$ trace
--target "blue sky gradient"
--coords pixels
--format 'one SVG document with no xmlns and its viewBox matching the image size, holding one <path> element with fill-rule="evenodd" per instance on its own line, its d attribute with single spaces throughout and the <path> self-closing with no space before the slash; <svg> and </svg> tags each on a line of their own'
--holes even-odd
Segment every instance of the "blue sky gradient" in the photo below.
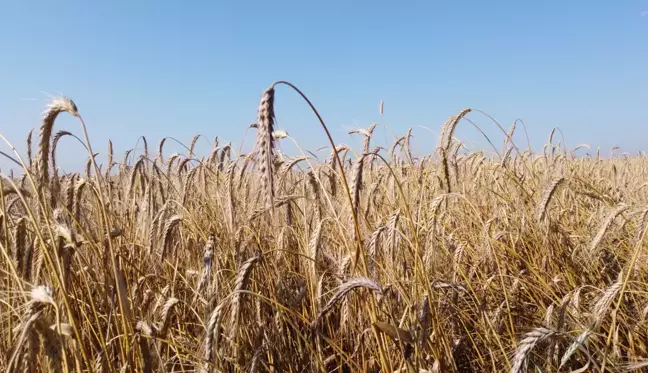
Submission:
<svg viewBox="0 0 648 373">
<path fill-rule="evenodd" d="M 415 149 L 422 154 L 433 150 L 441 124 L 449 117 L 466 107 L 485 110 L 507 128 L 517 118 L 524 119 L 533 147 L 540 151 L 552 127 L 560 127 L 569 147 L 584 143 L 606 150 L 616 145 L 629 152 L 648 150 L 648 1 L 529 1 L 410 1 L 249 2 L 107 1 L 5 1 L 0 17 L 0 130 L 22 153 L 27 131 L 39 127 L 41 114 L 50 94 L 64 94 L 75 100 L 86 122 L 96 151 L 105 152 L 108 138 L 113 140 L 117 157 L 136 145 L 138 137 L 145 134 L 152 149 L 163 136 L 172 136 L 188 144 L 195 133 L 234 142 L 237 149 L 248 125 L 255 121 L 257 104 L 263 90 L 275 80 L 289 80 L 303 90 L 319 109 L 338 143 L 355 143 L 345 132 L 379 121 L 376 143 L 388 144 L 414 126 Z M 314 117 L 294 93 L 283 87 L 277 90 L 277 126 L 288 131 L 302 147 L 312 150 L 328 144 Z M 59 147 L 59 165 L 66 171 L 82 169 L 86 155 L 73 140 L 65 139 Z M 459 128 L 456 135 L 475 148 L 485 147 L 485 141 L 470 124 Z M 472 112 L 469 116 L 499 145 L 504 137 L 485 116 Z M 56 127 L 82 135 L 77 121 L 63 116 Z M 519 130 L 515 140 L 526 147 L 525 135 Z M 209 150 L 209 142 L 201 139 L 198 150 Z M 379 116 L 379 101 L 384 100 L 385 116 Z M 168 152 L 183 150 L 169 143 Z M 253 141 L 254 133 L 248 134 L 247 145 Z"/>
</svg>

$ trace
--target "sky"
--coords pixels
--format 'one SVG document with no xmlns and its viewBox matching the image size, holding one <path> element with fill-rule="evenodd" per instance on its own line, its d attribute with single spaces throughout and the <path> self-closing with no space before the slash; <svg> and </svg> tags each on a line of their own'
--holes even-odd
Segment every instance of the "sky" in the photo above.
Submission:
<svg viewBox="0 0 648 373">
<path fill-rule="evenodd" d="M 208 152 L 215 137 L 245 151 L 255 139 L 253 129 L 242 144 L 248 125 L 255 122 L 257 105 L 263 91 L 275 81 L 284 79 L 296 85 L 312 100 L 329 127 L 336 143 L 360 144 L 346 132 L 378 123 L 375 144 L 387 145 L 413 127 L 415 153 L 424 154 L 433 152 L 443 122 L 464 108 L 481 109 L 507 128 L 518 118 L 525 123 L 533 149 L 541 151 L 552 128 L 560 128 L 555 138 L 572 147 L 585 143 L 605 151 L 617 145 L 626 152 L 648 151 L 648 1 L 362 1 L 121 1 L 4 1 L 0 13 L 0 132 L 24 155 L 26 133 L 35 127 L 34 144 L 43 111 L 51 96 L 64 95 L 73 99 L 86 122 L 95 152 L 106 153 L 108 139 L 112 139 L 117 158 L 132 147 L 141 153 L 143 135 L 153 150 L 161 138 L 171 136 L 188 145 L 194 135 L 201 134 L 197 150 Z M 292 138 L 281 140 L 282 149 L 293 152 L 297 146 L 313 151 L 328 144 L 323 131 L 307 105 L 290 88 L 279 86 L 276 93 L 277 128 L 286 130 Z M 58 164 L 65 171 L 83 170 L 87 154 L 80 144 L 68 138 L 61 141 L 57 153 Z M 476 110 L 467 116 L 499 147 L 505 137 L 494 123 Z M 469 122 L 461 122 L 455 135 L 473 149 L 483 148 L 487 142 Z M 82 137 L 80 122 L 65 114 L 57 121 L 55 130 L 68 130 Z M 515 140 L 519 147 L 527 147 L 526 137 L 519 125 Z M 181 146 L 169 141 L 168 152 L 184 152 Z M 381 100 L 385 103 L 383 116 L 378 112 Z M 6 170 L 9 163 L 3 159 L 0 164 Z M 10 151 L 2 141 L 0 151 Z"/>
</svg>

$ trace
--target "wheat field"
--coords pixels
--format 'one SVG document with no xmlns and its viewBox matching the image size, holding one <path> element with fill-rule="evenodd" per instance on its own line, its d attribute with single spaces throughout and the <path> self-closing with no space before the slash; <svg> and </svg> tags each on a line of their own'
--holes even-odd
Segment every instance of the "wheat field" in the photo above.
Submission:
<svg viewBox="0 0 648 373">
<path fill-rule="evenodd" d="M 164 157 L 164 142 L 135 156 L 131 150 L 123 158 L 113 154 L 111 143 L 99 150 L 92 142 L 79 110 L 69 98 L 56 98 L 47 108 L 35 146 L 29 133 L 26 156 L 5 153 L 25 171 L 19 178 L 3 174 L 0 213 L 0 370 L 8 372 L 563 372 L 624 372 L 648 369 L 648 255 L 645 235 L 648 212 L 648 160 L 647 156 L 579 156 L 550 137 L 542 153 L 533 153 L 512 140 L 517 124 L 501 129 L 501 144 L 487 152 L 468 152 L 454 133 L 474 112 L 467 108 L 443 123 L 439 144 L 422 157 L 411 152 L 411 129 L 386 149 L 371 143 L 374 126 L 352 131 L 349 136 L 363 139 L 362 150 L 334 143 L 313 104 L 289 82 L 276 82 L 262 94 L 258 110 L 256 146 L 249 154 L 235 154 L 234 147 L 215 140 L 210 155 L 198 158 L 195 153 L 196 136 L 183 153 Z M 286 134 L 274 128 L 275 87 L 281 85 L 303 96 L 328 136 L 328 158 L 316 159 L 312 152 L 290 158 L 277 152 L 277 144 Z M 76 136 L 87 148 L 85 172 L 60 174 L 56 164 L 56 145 L 67 136 Z M 54 129 L 58 115 L 74 115 L 80 124 L 78 134 Z M 97 165 L 98 153 L 109 160 Z"/>
</svg>

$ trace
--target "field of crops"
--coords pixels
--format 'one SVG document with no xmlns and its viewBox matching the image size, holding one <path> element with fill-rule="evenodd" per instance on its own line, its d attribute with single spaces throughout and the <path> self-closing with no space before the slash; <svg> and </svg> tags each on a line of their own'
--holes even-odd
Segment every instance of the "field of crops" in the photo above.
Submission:
<svg viewBox="0 0 648 373">
<path fill-rule="evenodd" d="M 288 158 L 275 150 L 286 134 L 274 129 L 275 84 L 263 92 L 258 109 L 254 152 L 235 155 L 236 146 L 214 140 L 211 155 L 196 157 L 196 136 L 182 154 L 165 155 L 165 141 L 126 156 L 113 154 L 112 147 L 91 142 L 92 124 L 82 122 L 82 109 L 66 98 L 55 99 L 48 107 L 39 132 L 27 138 L 27 155 L 7 154 L 24 169 L 24 176 L 3 175 L 0 203 L 0 370 L 11 372 L 603 372 L 639 371 L 648 367 L 648 247 L 645 236 L 648 211 L 648 160 L 644 155 L 600 157 L 595 150 L 581 157 L 550 138 L 542 153 L 533 153 L 512 138 L 517 124 L 502 129 L 490 152 L 468 152 L 453 132 L 472 115 L 466 108 L 443 124 L 439 143 L 422 155 L 411 152 L 411 129 L 386 149 L 372 144 L 373 125 L 348 135 L 365 140 L 361 149 L 351 149 L 326 136 L 329 156 L 318 160 L 310 153 Z M 56 145 L 74 135 L 87 146 L 85 173 L 61 174 L 56 165 Z M 55 130 L 58 115 L 74 115 L 80 124 L 76 133 Z M 102 154 L 109 162 L 98 165 L 93 154 Z"/>
</svg>

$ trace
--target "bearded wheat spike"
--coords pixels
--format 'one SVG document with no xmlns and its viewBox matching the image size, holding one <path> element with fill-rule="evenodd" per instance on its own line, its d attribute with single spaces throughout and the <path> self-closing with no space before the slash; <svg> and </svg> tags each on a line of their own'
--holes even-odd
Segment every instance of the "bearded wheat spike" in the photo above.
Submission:
<svg viewBox="0 0 648 373">
<path fill-rule="evenodd" d="M 321 319 L 340 301 L 351 291 L 357 288 L 366 288 L 382 295 L 382 288 L 374 281 L 365 277 L 356 277 L 348 280 L 337 288 L 336 292 L 334 295 L 319 313 L 316 319 L 312 324 L 313 328 L 317 327 Z"/>
<path fill-rule="evenodd" d="M 197 285 L 195 298 L 194 299 L 194 304 L 199 296 L 200 297 L 201 293 L 204 289 L 209 287 L 209 284 L 211 277 L 213 258 L 214 253 L 215 239 L 214 235 L 210 235 L 207 241 L 203 250 L 204 251 L 203 262 L 203 271 L 200 279 Z"/>
<path fill-rule="evenodd" d="M 590 337 L 601 324 L 609 309 L 619 293 L 623 285 L 623 272 L 619 272 L 617 281 L 606 289 L 602 296 L 596 302 L 592 310 L 593 320 L 591 325 L 580 334 L 577 338 L 570 346 L 561 359 L 560 369 L 570 360 L 574 353 L 584 345 Z"/>
<path fill-rule="evenodd" d="M 33 164 L 32 147 L 32 143 L 33 129 L 28 132 L 28 134 L 26 140 L 26 154 L 27 152 L 28 163 L 30 170 L 32 170 Z"/>
<path fill-rule="evenodd" d="M 609 309 L 619 293 L 624 283 L 623 272 L 621 271 L 618 276 L 617 281 L 606 289 L 606 290 L 596 303 L 593 309 L 594 324 L 598 326 L 603 320 Z"/>
<path fill-rule="evenodd" d="M 160 326 L 158 329 L 158 334 L 163 338 L 166 334 L 170 325 L 170 319 L 173 311 L 176 306 L 180 300 L 174 297 L 170 297 L 165 303 L 162 309 Z"/>
<path fill-rule="evenodd" d="M 108 148 L 107 159 L 106 176 L 104 177 L 108 178 L 112 169 L 114 161 L 113 160 L 114 155 L 113 144 L 111 140 L 108 140 Z"/>
<path fill-rule="evenodd" d="M 22 217 L 16 221 L 16 225 L 14 231 L 14 259 L 19 273 L 23 273 L 24 263 L 24 257 L 26 249 L 26 218 Z"/>
<path fill-rule="evenodd" d="M 240 316 L 240 311 L 242 296 L 242 291 L 245 289 L 254 265 L 260 260 L 260 256 L 255 256 L 244 262 L 239 270 L 237 277 L 236 277 L 234 293 L 232 300 L 232 304 L 230 320 L 231 321 L 230 338 L 234 340 L 238 331 Z"/>
<path fill-rule="evenodd" d="M 521 340 L 515 353 L 512 363 L 511 373 L 520 373 L 524 371 L 524 367 L 529 355 L 533 348 L 543 341 L 550 338 L 555 335 L 555 331 L 543 327 L 539 327 L 526 334 L 524 339 Z"/>
<path fill-rule="evenodd" d="M 171 233 L 176 226 L 182 221 L 183 217 L 180 215 L 175 215 L 168 219 L 164 228 L 163 235 L 162 246 L 161 259 L 164 260 L 167 252 L 168 252 L 171 240 Z"/>
<path fill-rule="evenodd" d="M 312 259 L 311 265 L 312 267 L 312 274 L 315 275 L 315 270 L 317 266 L 317 260 L 318 256 L 321 237 L 322 235 L 323 221 L 320 221 L 311 235 L 309 242 L 309 254 Z"/>
<path fill-rule="evenodd" d="M 511 141 L 512 138 L 515 131 L 518 120 L 515 120 L 511 126 L 506 136 L 506 141 L 507 143 Z"/>
<path fill-rule="evenodd" d="M 194 155 L 195 146 L 197 142 L 201 135 L 195 135 L 192 139 L 189 150 L 189 156 L 191 159 Z"/>
<path fill-rule="evenodd" d="M 56 173 L 56 155 L 55 157 L 56 150 L 58 143 L 62 137 L 67 136 L 71 136 L 72 134 L 71 132 L 67 131 L 58 131 L 55 135 L 52 140 L 51 151 L 51 157 L 52 171 Z"/>
<path fill-rule="evenodd" d="M 48 169 L 49 165 L 50 143 L 55 120 L 60 113 L 66 112 L 76 117 L 79 116 L 77 107 L 71 99 L 64 97 L 55 98 L 48 106 L 44 116 L 40 131 L 39 154 L 38 158 L 39 166 L 39 176 L 42 184 L 45 185 L 49 182 L 49 176 Z"/>
<path fill-rule="evenodd" d="M 646 224 L 648 216 L 648 209 L 643 209 L 640 213 L 639 225 L 636 231 L 635 242 L 638 246 L 641 242 L 641 238 L 642 239 L 646 228 Z"/>
<path fill-rule="evenodd" d="M 260 162 L 261 182 L 265 200 L 265 207 L 272 210 L 274 207 L 274 199 L 275 195 L 274 186 L 274 168 L 273 164 L 274 154 L 274 140 L 272 134 L 274 130 L 274 120 L 275 116 L 274 109 L 274 99 L 275 91 L 273 85 L 264 92 L 259 105 L 257 122 L 258 126 L 256 149 L 260 156 Z"/>
<path fill-rule="evenodd" d="M 450 147 L 454 133 L 454 132 L 459 121 L 466 115 L 471 112 L 471 108 L 466 108 L 461 111 L 458 115 L 452 117 L 446 122 L 442 128 L 441 139 L 441 148 L 447 151 Z"/>
<path fill-rule="evenodd" d="M 221 322 L 222 310 L 223 305 L 221 304 L 212 311 L 208 320 L 207 325 L 204 348 L 205 348 L 204 354 L 205 364 L 202 371 L 206 373 L 211 372 L 211 365 L 208 363 L 212 362 L 213 356 L 214 348 L 218 343 L 220 335 L 220 326 Z"/>
<path fill-rule="evenodd" d="M 363 152 L 365 153 L 369 153 L 370 142 L 374 129 L 375 131 L 376 123 L 372 123 L 368 129 L 367 130 L 368 134 L 369 135 L 365 136 L 363 144 Z"/>
<path fill-rule="evenodd" d="M 569 347 L 561 359 L 559 370 L 570 360 L 573 355 L 578 349 L 582 347 L 589 337 L 593 332 L 593 328 L 588 328 L 580 334 L 577 338 Z"/>
<path fill-rule="evenodd" d="M 537 209 L 537 220 L 541 221 L 546 215 L 547 208 L 553 195 L 554 195 L 560 184 L 566 181 L 564 177 L 560 176 L 553 180 L 544 190 L 542 199 L 541 199 Z"/>
<path fill-rule="evenodd" d="M 363 154 L 356 162 L 353 168 L 353 173 L 351 189 L 352 203 L 353 214 L 357 216 L 360 202 L 360 198 L 361 190 L 363 186 L 363 168 L 365 157 Z"/>
<path fill-rule="evenodd" d="M 597 251 L 598 247 L 606 232 L 609 227 L 616 217 L 622 213 L 630 207 L 624 204 L 619 204 L 613 211 L 612 210 L 601 225 L 596 235 L 591 242 L 589 246 L 588 251 L 590 255 L 595 255 Z"/>
</svg>

